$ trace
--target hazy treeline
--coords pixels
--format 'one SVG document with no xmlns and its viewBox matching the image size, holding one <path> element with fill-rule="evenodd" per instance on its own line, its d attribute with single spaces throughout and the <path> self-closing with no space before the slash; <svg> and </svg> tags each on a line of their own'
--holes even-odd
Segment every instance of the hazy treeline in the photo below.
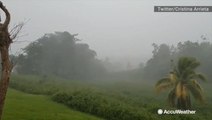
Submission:
<svg viewBox="0 0 212 120">
<path fill-rule="evenodd" d="M 67 32 L 55 32 L 57 33 L 47 34 L 37 40 L 33 42 L 23 49 L 24 53 L 13 57 L 17 63 L 15 69 L 18 73 L 23 74 L 48 75 L 53 75 L 67 78 L 72 79 L 78 79 L 82 80 L 87 79 L 117 79 L 125 79 L 149 80 L 147 81 L 156 80 L 168 74 L 168 72 L 172 70 L 171 61 L 172 59 L 175 63 L 179 57 L 183 56 L 194 57 L 198 59 L 201 63 L 199 70 L 203 73 L 205 73 L 208 78 L 212 77 L 210 73 L 212 70 L 212 64 L 210 60 L 212 60 L 212 44 L 209 42 L 194 42 L 188 41 L 179 43 L 175 46 L 171 46 L 166 44 L 160 44 L 160 45 L 153 43 L 152 46 L 153 46 L 152 57 L 148 60 L 146 64 L 142 64 L 136 69 L 125 71 L 116 72 L 108 71 L 105 62 L 96 58 L 96 52 L 90 49 L 88 44 L 77 42 L 80 40 L 76 38 L 76 35 L 73 35 Z"/>
<path fill-rule="evenodd" d="M 16 59 L 17 63 L 16 68 L 15 68 L 18 73 L 24 74 L 47 75 L 61 76 L 66 78 L 75 79 L 92 79 L 104 73 L 104 68 L 100 61 L 101 60 L 96 59 L 96 53 L 95 51 L 90 49 L 88 44 L 80 43 L 78 43 L 79 39 L 67 32 L 57 32 L 53 34 L 47 34 L 35 41 L 30 44 L 25 48 L 23 49 L 24 53 L 19 55 Z"/>
<path fill-rule="evenodd" d="M 195 42 L 187 41 L 185 42 L 180 42 L 175 46 L 170 46 L 166 44 L 156 45 L 158 44 L 153 44 L 153 52 L 152 50 L 153 55 L 151 59 L 149 59 L 144 68 L 140 70 L 144 78 L 154 80 L 152 79 L 157 80 L 165 75 L 167 75 L 170 70 L 171 72 L 171 68 L 175 65 L 171 64 L 171 60 L 173 60 L 176 66 L 176 63 L 178 58 L 183 56 L 194 57 L 198 60 L 199 60 L 201 64 L 199 69 L 197 70 L 199 71 L 207 76 L 207 78 L 211 78 L 212 77 L 211 73 L 212 69 L 212 61 L 211 63 L 212 57 L 212 44 L 209 42 Z"/>
</svg>

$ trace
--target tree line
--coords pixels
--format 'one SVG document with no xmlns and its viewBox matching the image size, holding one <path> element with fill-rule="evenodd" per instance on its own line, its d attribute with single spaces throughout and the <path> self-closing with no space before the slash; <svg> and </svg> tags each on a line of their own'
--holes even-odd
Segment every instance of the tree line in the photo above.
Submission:
<svg viewBox="0 0 212 120">
<path fill-rule="evenodd" d="M 197 70 L 203 73 L 204 73 L 207 78 L 211 78 L 212 76 L 211 72 L 212 70 L 212 61 L 211 63 L 212 57 L 212 45 L 211 43 L 207 41 L 199 42 L 186 41 L 184 42 L 179 42 L 176 46 L 172 45 L 162 44 L 159 45 L 154 43 L 153 45 L 152 43 L 153 48 L 152 55 L 151 59 L 148 60 L 144 68 L 142 69 L 140 69 L 140 73 L 142 74 L 143 78 L 150 80 L 155 80 L 159 79 L 164 76 L 167 75 L 167 71 L 169 71 L 171 70 L 173 66 L 171 61 L 173 61 L 175 63 L 177 62 L 178 58 L 183 57 L 193 57 L 200 61 L 201 65 Z"/>
<path fill-rule="evenodd" d="M 94 50 L 90 49 L 88 44 L 82 43 L 77 38 L 75 34 L 71 34 L 67 32 L 56 32 L 54 33 L 46 34 L 40 38 L 33 42 L 23 49 L 23 53 L 17 56 L 12 56 L 17 62 L 15 69 L 19 74 L 25 74 L 48 75 L 52 75 L 59 76 L 71 79 L 91 79 L 102 78 L 111 75 L 117 74 L 117 72 L 108 74 L 108 72 L 103 61 L 96 58 L 97 54 Z M 200 42 L 184 41 L 186 42 L 179 42 L 175 47 L 174 45 L 160 44 L 159 45 L 154 43 L 151 45 L 153 46 L 152 57 L 147 61 L 145 65 L 142 65 L 137 69 L 122 72 L 129 78 L 142 79 L 150 81 L 157 80 L 166 75 L 168 70 L 169 72 L 172 68 L 171 61 L 173 60 L 175 63 L 179 57 L 193 57 L 200 61 L 201 65 L 197 71 L 204 73 L 207 78 L 211 78 L 212 65 L 211 61 L 212 57 L 212 44 L 206 41 Z M 124 78 L 120 76 L 115 78 Z M 122 76 L 121 72 L 119 72 Z"/>
</svg>

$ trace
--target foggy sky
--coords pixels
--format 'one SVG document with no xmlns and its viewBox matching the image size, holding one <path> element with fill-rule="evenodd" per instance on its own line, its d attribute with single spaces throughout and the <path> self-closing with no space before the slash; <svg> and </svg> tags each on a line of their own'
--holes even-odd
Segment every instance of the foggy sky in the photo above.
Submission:
<svg viewBox="0 0 212 120">
<path fill-rule="evenodd" d="M 78 38 L 82 39 L 82 42 L 89 44 L 90 48 L 97 52 L 97 57 L 104 60 L 107 56 L 112 62 L 131 62 L 131 64 L 137 64 L 143 61 L 144 62 L 150 58 L 152 54 L 152 43 L 158 43 L 156 44 L 166 43 L 170 45 L 178 43 L 180 41 L 192 40 L 193 41 L 202 41 L 200 36 L 204 35 L 211 40 L 212 36 L 212 13 L 154 13 L 154 5 L 158 6 L 167 5 L 175 6 L 182 5 L 188 6 L 193 5 L 204 6 L 208 6 L 212 5 L 212 0 L 157 0 L 153 1 L 149 0 L 2 0 L 11 13 L 12 19 L 11 27 L 15 24 L 22 21 L 28 21 L 21 33 L 23 36 L 18 39 L 19 42 L 15 42 L 12 46 L 11 53 L 19 53 L 20 49 L 24 47 L 32 41 L 38 39 L 46 33 L 51 33 L 55 31 L 67 31 L 73 34 L 78 33 Z"/>
</svg>

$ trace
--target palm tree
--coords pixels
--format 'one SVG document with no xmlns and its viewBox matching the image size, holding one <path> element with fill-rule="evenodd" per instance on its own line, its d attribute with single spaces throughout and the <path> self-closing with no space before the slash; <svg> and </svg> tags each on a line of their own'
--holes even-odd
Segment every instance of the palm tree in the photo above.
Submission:
<svg viewBox="0 0 212 120">
<path fill-rule="evenodd" d="M 180 57 L 178 61 L 177 66 L 173 66 L 173 69 L 170 73 L 168 77 L 161 79 L 156 83 L 155 87 L 157 92 L 160 92 L 164 90 L 167 90 L 167 88 L 172 88 L 168 95 L 168 100 L 169 104 L 173 107 L 177 107 L 179 109 L 187 109 L 191 108 L 191 101 L 190 94 L 197 100 L 202 103 L 204 103 L 203 90 L 200 85 L 198 81 L 200 80 L 204 81 L 206 80 L 204 76 L 201 74 L 196 72 L 195 69 L 201 64 L 195 58 L 191 57 Z M 173 65 L 173 59 L 171 62 L 172 62 Z"/>
</svg>

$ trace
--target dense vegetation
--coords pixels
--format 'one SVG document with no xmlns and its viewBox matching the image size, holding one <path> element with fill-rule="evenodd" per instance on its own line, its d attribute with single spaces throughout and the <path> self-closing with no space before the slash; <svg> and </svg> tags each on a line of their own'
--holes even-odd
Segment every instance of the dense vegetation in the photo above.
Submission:
<svg viewBox="0 0 212 120">
<path fill-rule="evenodd" d="M 98 75 L 102 75 L 104 72 L 104 67 L 101 65 L 99 60 L 95 58 L 96 54 L 96 52 L 90 49 L 88 45 L 83 43 L 76 43 L 79 41 L 75 36 L 77 35 L 71 35 L 70 33 L 66 32 L 57 32 L 53 34 L 47 34 L 42 37 L 34 42 L 30 43 L 27 47 L 23 49 L 24 53 L 20 55 L 16 58 L 14 56 L 15 61 L 17 61 L 17 64 L 16 69 L 18 73 L 25 74 L 48 75 L 52 75 L 73 79 L 93 79 Z"/>
<path fill-rule="evenodd" d="M 177 61 L 179 57 L 185 56 L 190 57 L 194 57 L 200 61 L 201 65 L 198 71 L 200 71 L 206 75 L 206 78 L 212 78 L 212 73 L 211 75 L 212 67 L 212 61 L 211 63 L 212 55 L 212 44 L 209 42 L 195 42 L 187 41 L 185 42 L 181 42 L 176 45 L 178 46 L 170 46 L 166 44 L 156 45 L 158 44 L 153 44 L 154 49 L 152 53 L 154 53 L 153 54 L 152 58 L 148 60 L 144 68 L 145 69 L 140 70 L 140 73 L 144 73 L 142 75 L 143 78 L 150 80 L 157 80 L 166 75 L 167 75 L 167 71 L 170 71 L 171 69 L 171 60 Z"/>
<path fill-rule="evenodd" d="M 211 78 L 212 64 L 210 61 L 212 58 L 212 44 L 209 42 L 195 42 L 187 41 L 183 43 L 181 42 L 177 44 L 177 46 L 164 44 L 158 45 L 154 43 L 153 46 L 152 57 L 148 60 L 146 64 L 142 65 L 137 69 L 125 71 L 117 72 L 106 71 L 108 70 L 106 69 L 112 65 L 109 61 L 103 61 L 96 58 L 96 52 L 90 49 L 88 44 L 82 43 L 76 38 L 76 34 L 71 34 L 67 32 L 55 32 L 57 33 L 47 34 L 42 37 L 34 42 L 33 42 L 23 49 L 24 53 L 17 56 L 12 56 L 12 58 L 17 64 L 14 71 L 20 74 L 30 74 L 46 76 L 60 76 L 60 77 L 78 80 L 86 80 L 120 79 L 124 79 L 126 78 L 131 79 L 135 79 L 139 80 L 144 79 L 154 82 L 167 74 L 167 71 L 171 71 L 171 60 L 177 61 L 179 57 L 185 56 L 190 57 L 194 57 L 200 61 L 201 65 L 198 71 L 205 73 L 206 77 Z"/>
<path fill-rule="evenodd" d="M 212 98 L 208 91 L 211 90 L 210 85 L 211 87 L 210 79 L 207 85 L 203 84 L 203 88 L 206 88 L 205 92 L 207 104 L 205 105 L 200 105 L 195 102 L 191 103 L 193 109 L 197 110 L 197 115 L 168 115 L 160 116 L 156 113 L 159 108 L 168 109 L 175 109 L 174 107 L 170 107 L 164 99 L 167 95 L 157 96 L 153 92 L 154 85 L 158 79 L 167 75 L 173 68 L 171 61 L 174 63 L 182 56 L 193 57 L 197 58 L 203 65 L 196 71 L 206 73 L 207 79 L 212 77 L 210 73 L 212 70 L 212 63 L 210 62 L 212 46 L 212 44 L 208 42 L 200 42 L 202 43 L 188 41 L 183 43 L 180 43 L 176 46 L 171 46 L 164 44 L 159 45 L 153 44 L 154 49 L 152 58 L 148 60 L 146 64 L 141 66 L 137 69 L 114 72 L 108 71 L 104 68 L 105 62 L 96 58 L 96 52 L 90 49 L 88 45 L 80 42 L 75 36 L 67 32 L 57 32 L 53 34 L 47 34 L 36 41 L 30 44 L 24 49 L 24 53 L 17 56 L 11 56 L 17 63 L 14 69 L 14 74 L 10 83 L 10 87 L 27 93 L 33 94 L 46 95 L 54 101 L 65 105 L 73 109 L 98 116 L 105 119 L 114 120 L 138 120 L 142 119 L 167 120 L 174 119 L 178 120 L 211 119 L 212 117 L 210 113 L 212 106 L 211 102 Z M 165 93 L 171 92 L 170 90 Z"/>
<path fill-rule="evenodd" d="M 53 100 L 57 102 L 62 103 L 70 107 L 80 111 L 92 114 L 105 118 L 109 120 L 131 120 L 131 119 L 135 120 L 152 119 L 149 112 L 148 114 L 147 112 L 135 108 L 123 102 L 106 96 L 99 93 L 94 92 L 90 91 L 80 90 L 82 91 L 76 91 L 72 93 L 58 93 L 53 96 Z"/>
<path fill-rule="evenodd" d="M 131 118 L 138 119 L 168 120 L 171 119 L 180 120 L 178 119 L 185 120 L 183 119 L 190 120 L 209 119 L 212 117 L 210 111 L 212 108 L 212 102 L 211 104 L 212 96 L 206 91 L 206 94 L 208 101 L 207 105 L 199 105 L 196 102 L 192 103 L 194 110 L 198 110 L 196 115 L 158 115 L 156 111 L 160 108 L 167 109 L 175 109 L 168 106 L 164 100 L 165 95 L 160 96 L 156 96 L 152 90 L 153 86 L 143 83 L 144 84 L 130 81 L 102 82 L 89 83 L 81 81 L 71 80 L 62 79 L 54 77 L 49 77 L 27 76 L 12 76 L 11 87 L 28 93 L 49 95 L 54 101 L 64 104 L 73 109 L 88 113 L 104 118 L 108 119 L 121 120 L 131 120 Z M 204 86 L 205 90 L 210 92 L 210 85 Z"/>
</svg>

